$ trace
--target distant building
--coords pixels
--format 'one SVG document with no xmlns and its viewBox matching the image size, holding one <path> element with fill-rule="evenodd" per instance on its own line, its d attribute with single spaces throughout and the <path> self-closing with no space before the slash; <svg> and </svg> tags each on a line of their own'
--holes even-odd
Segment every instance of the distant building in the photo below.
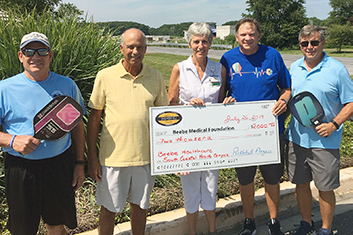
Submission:
<svg viewBox="0 0 353 235">
<path fill-rule="evenodd" d="M 226 25 L 222 26 L 216 26 L 216 37 L 221 39 L 223 40 L 226 36 L 230 35 L 234 35 L 236 34 L 235 25 Z"/>
<path fill-rule="evenodd" d="M 160 36 L 146 35 L 146 38 L 147 42 L 151 43 L 152 42 L 165 43 L 170 41 L 171 37 L 169 36 Z"/>
</svg>

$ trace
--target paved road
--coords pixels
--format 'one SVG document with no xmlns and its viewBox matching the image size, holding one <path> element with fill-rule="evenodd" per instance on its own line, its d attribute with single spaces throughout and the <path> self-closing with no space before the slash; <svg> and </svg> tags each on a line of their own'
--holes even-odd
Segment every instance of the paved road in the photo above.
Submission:
<svg viewBox="0 0 353 235">
<path fill-rule="evenodd" d="M 147 53 L 161 53 L 172 54 L 183 55 L 187 56 L 191 54 L 191 49 L 187 48 L 182 48 L 162 47 L 158 47 L 150 46 L 148 47 L 147 48 Z M 353 75 L 353 58 L 335 57 L 333 57 L 344 64 L 349 72 L 349 74 Z M 282 54 L 283 59 L 288 69 L 293 62 L 301 57 L 300 55 L 296 55 Z M 210 50 L 209 53 L 209 57 L 211 58 L 220 59 L 221 57 L 227 50 Z"/>
<path fill-rule="evenodd" d="M 341 201 L 338 197 L 332 229 L 334 235 L 353 235 L 353 193 L 346 195 Z M 282 230 L 286 235 L 290 235 L 295 234 L 296 230 L 299 228 L 294 225 L 299 225 L 301 218 L 298 212 L 292 215 L 284 219 L 282 218 L 287 216 L 285 215 L 278 216 L 281 220 Z M 319 210 L 318 204 L 316 201 L 314 204 L 315 206 L 312 211 L 313 219 L 315 225 L 316 231 L 320 228 L 322 224 L 321 216 Z M 257 224 L 257 235 L 268 235 L 268 226 L 265 224 Z M 241 228 L 233 228 L 225 231 L 222 231 L 218 234 L 225 235 L 234 235 L 239 234 Z"/>
</svg>

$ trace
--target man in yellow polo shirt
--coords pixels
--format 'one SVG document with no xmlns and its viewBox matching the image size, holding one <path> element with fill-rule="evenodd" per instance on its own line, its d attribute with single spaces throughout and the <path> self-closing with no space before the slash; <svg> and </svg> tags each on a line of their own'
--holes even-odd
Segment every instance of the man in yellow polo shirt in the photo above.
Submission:
<svg viewBox="0 0 353 235">
<path fill-rule="evenodd" d="M 97 204 L 101 205 L 101 210 L 98 228 L 99 234 L 113 234 L 114 228 L 115 214 L 122 211 L 128 200 L 130 204 L 130 210 L 131 226 L 133 234 L 144 234 L 146 223 L 147 210 L 149 206 L 150 194 L 153 188 L 155 177 L 151 177 L 150 170 L 149 125 L 149 107 L 158 106 L 168 106 L 167 93 L 163 78 L 160 72 L 148 67 L 142 63 L 147 48 L 145 36 L 141 30 L 132 28 L 125 31 L 122 35 L 120 49 L 124 57 L 118 64 L 98 72 L 88 106 L 92 109 L 88 119 L 87 136 L 89 167 L 89 172 L 92 178 L 97 181 Z M 102 114 L 104 119 L 101 134 L 99 156 L 98 160 L 96 147 Z"/>
</svg>

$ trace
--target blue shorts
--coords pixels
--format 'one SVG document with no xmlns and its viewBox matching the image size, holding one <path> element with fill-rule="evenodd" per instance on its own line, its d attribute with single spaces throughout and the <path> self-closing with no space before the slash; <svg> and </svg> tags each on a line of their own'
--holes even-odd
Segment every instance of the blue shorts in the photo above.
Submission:
<svg viewBox="0 0 353 235">
<path fill-rule="evenodd" d="M 5 189 L 9 210 L 8 212 L 9 216 L 7 227 L 13 235 L 35 235 L 37 232 L 41 216 L 45 223 L 52 226 L 59 225 L 65 225 L 71 229 L 77 227 L 75 200 L 75 194 L 72 186 L 74 163 L 74 156 L 71 147 L 63 153 L 53 158 L 38 160 L 30 160 L 6 154 L 5 163 Z"/>
</svg>

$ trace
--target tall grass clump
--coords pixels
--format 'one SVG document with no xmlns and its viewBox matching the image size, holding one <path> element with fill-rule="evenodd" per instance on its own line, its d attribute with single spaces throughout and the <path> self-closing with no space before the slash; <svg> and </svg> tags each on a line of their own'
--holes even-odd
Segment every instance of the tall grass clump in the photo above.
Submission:
<svg viewBox="0 0 353 235">
<path fill-rule="evenodd" d="M 57 19 L 54 14 L 43 13 L 42 15 L 38 15 L 35 11 L 26 13 L 12 9 L 6 9 L 8 16 L 6 19 L 0 19 L 0 79 L 4 79 L 23 71 L 23 69 L 18 59 L 17 54 L 22 36 L 33 31 L 44 33 L 48 37 L 54 52 L 54 58 L 50 68 L 51 71 L 70 77 L 75 81 L 81 90 L 83 97 L 87 101 L 91 92 L 94 78 L 97 72 L 102 69 L 117 63 L 122 56 L 121 55 L 118 44 L 113 38 L 111 33 L 103 35 L 103 30 L 98 29 L 93 22 L 87 20 L 79 21 L 78 18 L 73 17 Z"/>
</svg>

